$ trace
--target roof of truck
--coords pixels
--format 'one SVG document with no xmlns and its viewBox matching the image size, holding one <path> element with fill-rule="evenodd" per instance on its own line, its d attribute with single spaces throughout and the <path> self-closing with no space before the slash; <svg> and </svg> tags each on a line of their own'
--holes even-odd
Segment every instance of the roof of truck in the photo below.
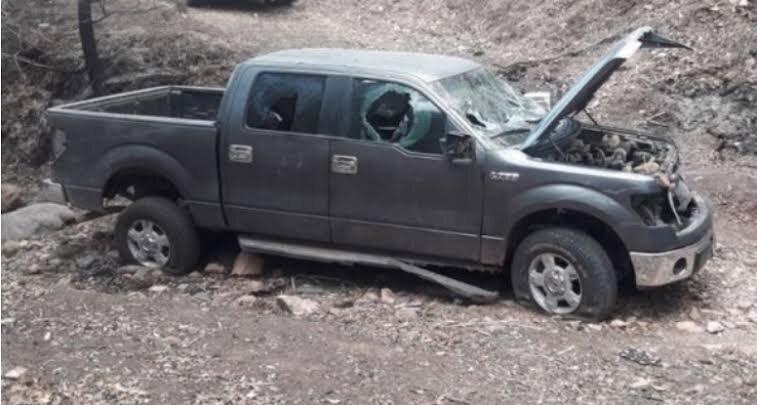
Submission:
<svg viewBox="0 0 757 405">
<path fill-rule="evenodd" d="M 268 64 L 284 66 L 291 66 L 295 65 L 315 67 L 355 74 L 363 72 L 380 72 L 396 74 L 412 75 L 429 82 L 471 70 L 481 66 L 476 62 L 461 58 L 449 56 L 406 52 L 346 49 L 328 48 L 305 48 L 279 51 L 260 56 L 249 60 L 248 64 Z"/>
</svg>

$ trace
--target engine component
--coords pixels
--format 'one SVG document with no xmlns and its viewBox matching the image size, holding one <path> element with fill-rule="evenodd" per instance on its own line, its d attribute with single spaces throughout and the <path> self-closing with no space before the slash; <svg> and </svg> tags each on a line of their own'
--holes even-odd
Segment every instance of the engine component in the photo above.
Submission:
<svg viewBox="0 0 757 405">
<path fill-rule="evenodd" d="M 629 136 L 619 133 L 584 128 L 579 133 L 568 145 L 562 153 L 554 148 L 541 155 L 548 160 L 624 171 L 650 175 L 664 174 L 670 169 L 674 147 L 670 143 L 638 137 Z"/>
</svg>

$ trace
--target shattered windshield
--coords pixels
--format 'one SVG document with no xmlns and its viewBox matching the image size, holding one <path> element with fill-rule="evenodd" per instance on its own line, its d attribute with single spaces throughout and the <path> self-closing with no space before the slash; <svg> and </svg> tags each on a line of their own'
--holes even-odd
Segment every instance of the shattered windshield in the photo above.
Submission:
<svg viewBox="0 0 757 405">
<path fill-rule="evenodd" d="M 544 109 L 531 100 L 527 98 L 483 68 L 479 68 L 468 72 L 442 79 L 434 83 L 440 93 L 447 97 L 450 105 L 462 116 L 468 120 L 479 134 L 495 139 L 506 145 L 514 145 L 521 142 L 533 127 L 546 113 Z"/>
</svg>

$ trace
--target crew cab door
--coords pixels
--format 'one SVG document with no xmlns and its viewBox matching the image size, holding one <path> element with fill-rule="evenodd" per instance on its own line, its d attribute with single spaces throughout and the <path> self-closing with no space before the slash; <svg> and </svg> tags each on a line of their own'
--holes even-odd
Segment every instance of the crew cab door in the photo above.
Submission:
<svg viewBox="0 0 757 405">
<path fill-rule="evenodd" d="M 445 136 L 447 131 L 445 114 L 424 94 L 404 84 L 364 79 L 353 79 L 349 113 L 350 124 L 347 136 L 332 139 L 330 154 L 330 208 L 332 239 L 334 243 L 417 255 L 478 261 L 479 257 L 483 183 L 478 163 L 455 165 L 443 155 L 439 140 Z"/>
<path fill-rule="evenodd" d="M 321 110 L 326 104 L 328 77 L 323 75 L 260 70 L 256 67 L 240 75 L 235 91 L 238 95 L 226 122 L 221 128 L 220 161 L 222 177 L 222 192 L 227 222 L 232 229 L 242 232 L 328 242 L 330 238 L 328 216 L 329 152 L 329 137 L 323 135 L 328 126 L 320 121 Z"/>
</svg>

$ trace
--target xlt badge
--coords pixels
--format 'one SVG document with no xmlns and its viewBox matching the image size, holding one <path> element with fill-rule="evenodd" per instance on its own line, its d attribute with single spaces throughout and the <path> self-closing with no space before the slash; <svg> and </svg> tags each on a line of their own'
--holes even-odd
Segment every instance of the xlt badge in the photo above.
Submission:
<svg viewBox="0 0 757 405">
<path fill-rule="evenodd" d="M 517 181 L 519 178 L 519 173 L 513 172 L 491 171 L 493 172 L 489 172 L 489 176 L 490 180 L 495 181 Z"/>
</svg>

